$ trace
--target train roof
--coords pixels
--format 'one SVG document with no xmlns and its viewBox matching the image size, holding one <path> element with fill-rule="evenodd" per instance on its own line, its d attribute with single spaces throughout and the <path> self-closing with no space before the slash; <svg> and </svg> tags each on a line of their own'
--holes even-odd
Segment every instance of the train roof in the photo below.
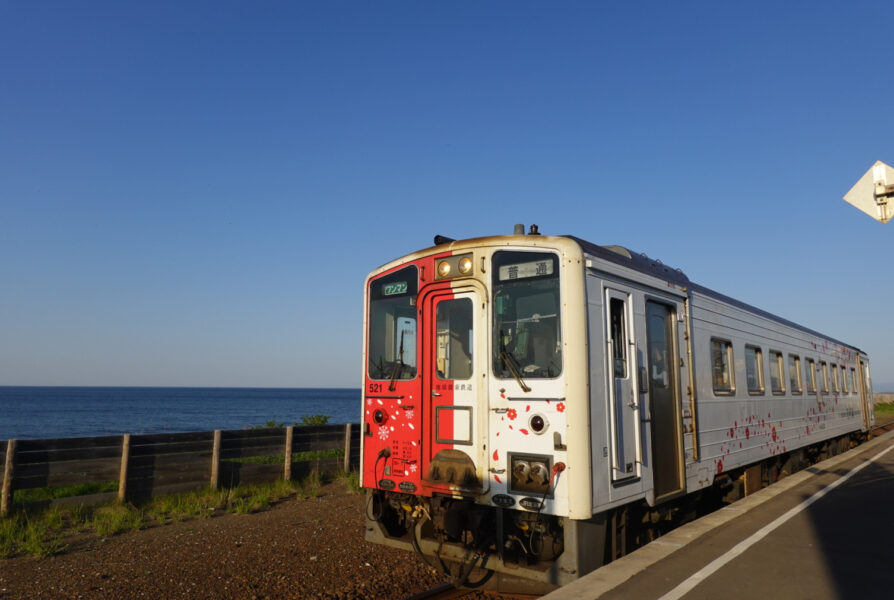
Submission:
<svg viewBox="0 0 894 600">
<path fill-rule="evenodd" d="M 586 254 L 650 275 L 708 297 L 799 330 L 808 334 L 825 339 L 833 343 L 852 349 L 864 356 L 866 353 L 856 347 L 786 319 L 692 282 L 681 269 L 668 266 L 657 259 L 650 258 L 644 253 L 636 253 L 622 246 L 611 245 L 601 246 L 574 236 L 562 236 L 577 242 Z"/>
</svg>

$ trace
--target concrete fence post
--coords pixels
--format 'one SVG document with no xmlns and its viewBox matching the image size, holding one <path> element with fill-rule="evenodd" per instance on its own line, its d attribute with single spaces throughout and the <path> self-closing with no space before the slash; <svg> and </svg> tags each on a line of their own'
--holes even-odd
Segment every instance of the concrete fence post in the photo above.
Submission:
<svg viewBox="0 0 894 600">
<path fill-rule="evenodd" d="M 211 468 L 210 487 L 213 489 L 219 489 L 219 472 L 220 460 L 221 438 L 221 430 L 213 430 L 213 440 L 211 464 Z"/>
<path fill-rule="evenodd" d="M 127 487 L 128 470 L 131 434 L 123 434 L 122 448 L 119 479 L 118 498 L 120 502 L 126 501 Z"/>
<path fill-rule="evenodd" d="M 345 424 L 345 438 L 344 445 L 345 449 L 344 454 L 344 460 L 343 469 L 346 473 L 350 471 L 351 451 L 351 431 L 352 427 L 350 423 Z"/>
<path fill-rule="evenodd" d="M 2 489 L 0 489 L 0 516 L 8 516 L 12 502 L 14 469 L 14 458 L 16 447 L 16 439 L 10 439 L 7 443 L 5 458 L 4 472 L 2 484 Z"/>
<path fill-rule="evenodd" d="M 293 434 L 294 426 L 287 426 L 285 430 L 284 465 L 283 477 L 286 481 L 290 481 L 292 478 L 292 458 Z"/>
</svg>

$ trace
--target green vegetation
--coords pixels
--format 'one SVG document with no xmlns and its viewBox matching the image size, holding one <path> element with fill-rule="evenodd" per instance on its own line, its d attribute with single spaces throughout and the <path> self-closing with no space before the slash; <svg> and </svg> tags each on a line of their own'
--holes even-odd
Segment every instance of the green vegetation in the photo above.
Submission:
<svg viewBox="0 0 894 600">
<path fill-rule="evenodd" d="M 344 456 L 344 448 L 333 448 L 333 449 L 298 452 L 292 454 L 292 462 L 295 463 L 321 459 L 340 458 Z M 282 465 L 284 462 L 284 454 L 279 454 L 237 458 L 222 459 L 222 462 L 230 462 L 244 464 L 253 464 Z"/>
<path fill-rule="evenodd" d="M 154 498 L 138 506 L 132 504 L 115 502 L 95 507 L 83 506 L 40 508 L 0 518 L 0 558 L 22 555 L 45 557 L 63 552 L 67 547 L 64 541 L 66 535 L 82 532 L 92 532 L 100 536 L 110 536 L 154 525 L 160 525 L 192 518 L 207 518 L 224 513 L 247 514 L 263 510 L 275 503 L 290 497 L 305 499 L 318 496 L 323 481 L 315 470 L 301 481 L 278 480 L 273 483 L 243 486 L 227 489 L 211 489 Z M 353 491 L 356 487 L 357 473 L 341 475 Z M 56 495 L 39 498 L 44 499 L 63 497 Z"/>
<path fill-rule="evenodd" d="M 109 536 L 124 532 L 137 530 L 142 527 L 144 518 L 141 511 L 131 505 L 117 504 L 101 506 L 92 511 L 92 517 L 89 524 L 96 533 L 101 536 Z"/>
<path fill-rule="evenodd" d="M 359 471 L 351 471 L 349 472 L 343 472 L 339 475 L 339 479 L 343 480 L 349 489 L 351 491 L 355 493 L 361 493 L 363 489 L 360 485 Z"/>
<path fill-rule="evenodd" d="M 301 423 L 293 422 L 291 426 L 310 426 L 327 425 L 330 417 L 326 415 L 316 415 L 308 416 L 306 415 L 301 417 Z M 274 420 L 269 420 L 264 424 L 251 427 L 251 429 L 279 428 L 283 428 L 287 426 L 284 422 L 277 422 Z"/>
<path fill-rule="evenodd" d="M 48 487 L 20 490 L 15 490 L 13 496 L 13 503 L 24 503 L 37 502 L 61 498 L 111 492 L 117 491 L 118 487 L 118 481 L 105 481 L 100 482 L 76 484 L 61 486 Z"/>
<path fill-rule="evenodd" d="M 888 422 L 894 420 L 894 402 L 889 402 L 887 403 L 879 403 L 874 405 L 875 420 L 876 424 L 883 424 Z"/>
<path fill-rule="evenodd" d="M 63 551 L 67 547 L 62 541 L 64 523 L 61 511 L 55 510 L 48 510 L 35 517 L 24 514 L 16 515 L 0 519 L 0 558 L 10 557 L 17 552 L 41 558 L 53 555 Z"/>
</svg>

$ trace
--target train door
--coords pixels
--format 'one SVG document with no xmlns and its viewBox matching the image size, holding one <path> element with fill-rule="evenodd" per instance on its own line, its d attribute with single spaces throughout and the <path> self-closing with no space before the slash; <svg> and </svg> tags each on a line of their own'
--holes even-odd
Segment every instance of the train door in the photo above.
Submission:
<svg viewBox="0 0 894 600">
<path fill-rule="evenodd" d="M 639 476 L 642 461 L 639 437 L 640 409 L 636 378 L 638 364 L 632 316 L 633 300 L 631 293 L 606 288 L 606 295 L 607 367 L 609 383 L 609 399 L 611 422 L 612 452 L 612 480 L 616 481 Z"/>
<path fill-rule="evenodd" d="M 683 454 L 681 428 L 681 417 L 678 372 L 676 366 L 678 362 L 675 325 L 676 311 L 675 306 L 652 300 L 646 300 L 647 374 L 652 441 L 653 485 L 656 500 L 680 491 L 683 487 Z"/>
<path fill-rule="evenodd" d="M 422 433 L 423 453 L 422 474 L 424 485 L 439 491 L 467 490 L 480 492 L 486 489 L 484 446 L 486 422 L 480 416 L 479 399 L 484 392 L 481 375 L 485 358 L 479 350 L 487 346 L 476 339 L 483 334 L 485 322 L 480 294 L 474 288 L 457 292 L 446 286 L 424 295 L 422 305 L 424 339 L 423 350 L 423 426 L 426 430 Z"/>
</svg>

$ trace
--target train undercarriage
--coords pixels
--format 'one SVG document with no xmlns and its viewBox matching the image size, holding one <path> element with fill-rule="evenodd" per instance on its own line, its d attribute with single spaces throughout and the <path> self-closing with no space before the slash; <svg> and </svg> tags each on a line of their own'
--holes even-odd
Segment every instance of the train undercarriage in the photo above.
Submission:
<svg viewBox="0 0 894 600">
<path fill-rule="evenodd" d="M 366 513 L 368 540 L 416 552 L 428 566 L 439 570 L 456 585 L 464 587 L 484 587 L 505 592 L 543 593 L 573 580 L 658 538 L 676 527 L 723 507 L 788 475 L 854 447 L 866 439 L 866 434 L 853 433 L 767 459 L 717 476 L 712 486 L 656 506 L 635 502 L 600 513 L 588 520 L 573 520 L 542 514 L 536 510 L 521 510 L 476 504 L 473 497 L 434 496 L 430 498 L 393 492 L 369 491 Z"/>
</svg>

